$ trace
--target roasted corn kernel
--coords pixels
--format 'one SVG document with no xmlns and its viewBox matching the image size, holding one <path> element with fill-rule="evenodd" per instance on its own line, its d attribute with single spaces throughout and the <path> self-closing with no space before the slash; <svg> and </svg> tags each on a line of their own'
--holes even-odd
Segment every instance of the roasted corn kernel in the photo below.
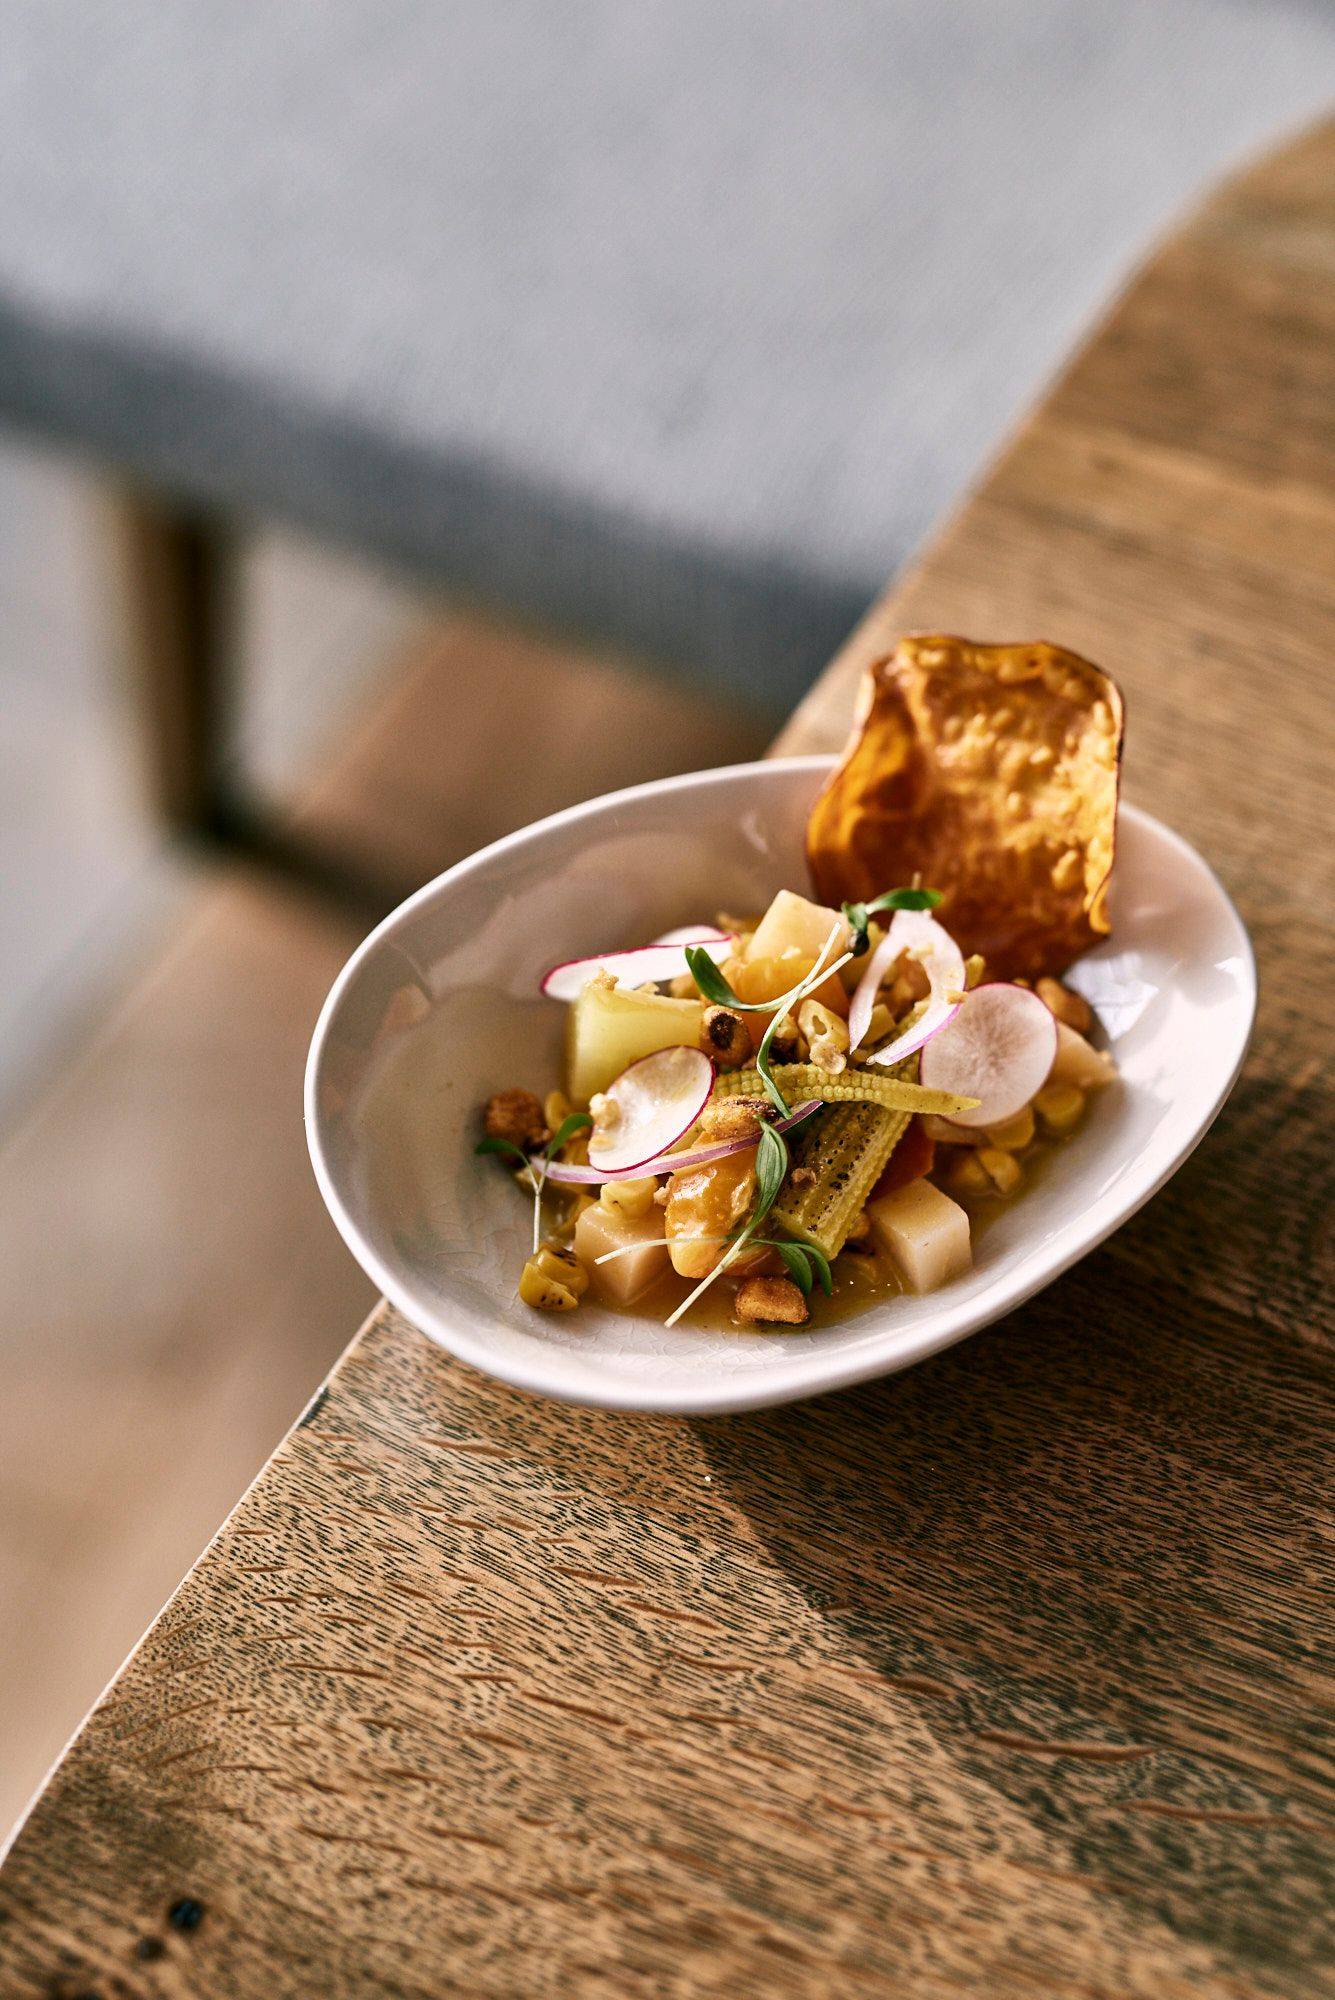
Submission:
<svg viewBox="0 0 1335 2000">
<path fill-rule="evenodd" d="M 590 1282 L 588 1271 L 573 1250 L 544 1242 L 533 1260 L 548 1278 L 566 1287 L 578 1298 L 584 1295 Z"/>
<path fill-rule="evenodd" d="M 605 1208 L 619 1212 L 632 1220 L 640 1219 L 649 1212 L 657 1186 L 656 1180 L 652 1177 L 643 1179 L 605 1181 L 600 1191 L 600 1201 Z"/>
<path fill-rule="evenodd" d="M 1025 1106 L 1011 1118 L 1003 1123 L 987 1129 L 986 1144 L 1008 1153 L 1020 1151 L 1033 1140 L 1035 1129 L 1034 1113 L 1030 1106 Z"/>
<path fill-rule="evenodd" d="M 994 1146 L 987 1146 L 979 1149 L 973 1156 L 976 1163 L 986 1176 L 995 1192 L 1003 1196 L 1009 1196 L 1017 1189 L 1023 1178 L 1023 1171 L 1013 1153 Z"/>
<path fill-rule="evenodd" d="M 1046 1130 L 1055 1135 L 1061 1135 L 1073 1129 L 1082 1115 L 1085 1101 L 1084 1093 L 1075 1085 L 1066 1083 L 1054 1083 L 1046 1086 L 1038 1092 L 1034 1100 L 1034 1106 Z"/>
<path fill-rule="evenodd" d="M 741 1015 L 723 1006 L 707 1006 L 702 1017 L 700 1046 L 718 1067 L 725 1070 L 736 1069 L 750 1062 L 752 1054 L 752 1043 L 745 1021 Z"/>
<path fill-rule="evenodd" d="M 985 1195 L 994 1191 L 993 1183 L 979 1161 L 977 1150 L 962 1148 L 957 1157 L 952 1160 L 947 1170 L 946 1177 L 951 1192 L 964 1197 Z"/>
<path fill-rule="evenodd" d="M 548 1275 L 536 1258 L 530 1258 L 524 1265 L 519 1286 L 519 1297 L 529 1307 L 546 1311 L 572 1311 L 577 1303 L 576 1294 L 567 1284 Z"/>
</svg>

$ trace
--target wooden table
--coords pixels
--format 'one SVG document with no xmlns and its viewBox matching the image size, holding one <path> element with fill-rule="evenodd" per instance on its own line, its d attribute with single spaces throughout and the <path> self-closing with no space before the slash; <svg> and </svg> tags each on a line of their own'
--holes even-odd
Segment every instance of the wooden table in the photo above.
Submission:
<svg viewBox="0 0 1335 2000">
<path fill-rule="evenodd" d="M 745 1995 L 1307 1996 L 1335 1989 L 1330 1742 L 1330 1309 L 1317 1280 L 1332 1106 L 1319 1029 L 1329 1014 L 1330 669 L 1335 650 L 1335 133 L 1316 134 L 1222 192 L 1148 268 L 919 567 L 868 619 L 791 725 L 785 748 L 838 743 L 858 666 L 904 626 L 1062 640 L 1118 672 L 1130 700 L 1129 794 L 1173 822 L 1215 861 L 1253 930 L 1263 971 L 1261 1024 L 1245 1077 L 1211 1138 L 1163 1194 L 1097 1254 L 1004 1324 L 903 1377 L 827 1401 L 732 1420 L 648 1420 L 538 1404 L 459 1368 L 386 1309 L 376 1315 L 80 1733 L 41 1796 L 0 1877 L 0 1994 L 8 1996 Z"/>
</svg>

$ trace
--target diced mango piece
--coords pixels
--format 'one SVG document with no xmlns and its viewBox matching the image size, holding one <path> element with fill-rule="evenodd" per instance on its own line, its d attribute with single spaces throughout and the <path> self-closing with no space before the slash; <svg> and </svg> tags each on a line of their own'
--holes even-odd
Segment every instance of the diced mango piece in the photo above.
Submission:
<svg viewBox="0 0 1335 2000">
<path fill-rule="evenodd" d="M 664 1215 L 667 1241 L 673 1269 L 683 1276 L 696 1279 L 706 1276 L 727 1250 L 723 1239 L 747 1219 L 755 1194 L 755 1148 L 749 1147 L 743 1151 L 671 1176 Z M 747 1252 L 729 1268 L 743 1269 L 748 1261 Z"/>
<path fill-rule="evenodd" d="M 595 1093 L 605 1090 L 631 1062 L 669 1046 L 699 1046 L 703 1013 L 701 999 L 679 999 L 622 988 L 607 979 L 594 978 L 568 1010 L 568 1091 L 577 1104 L 586 1105 Z"/>
<path fill-rule="evenodd" d="M 642 1294 L 669 1267 L 662 1210 L 655 1206 L 636 1218 L 596 1202 L 583 1210 L 575 1223 L 574 1253 L 588 1271 L 593 1292 L 611 1303 L 629 1304 Z M 600 1264 L 595 1260 L 610 1251 L 626 1252 Z"/>
<path fill-rule="evenodd" d="M 972 1263 L 968 1214 L 926 1179 L 920 1179 L 868 1203 L 867 1212 L 873 1234 L 879 1246 L 892 1258 L 907 1288 L 918 1294 L 930 1292 L 968 1271 Z"/>
<path fill-rule="evenodd" d="M 829 938 L 832 928 L 839 926 L 839 935 L 829 953 L 831 960 L 845 950 L 851 938 L 850 928 L 839 911 L 813 902 L 787 889 L 781 889 L 774 898 L 751 938 L 746 954 L 749 961 L 780 958 L 785 952 L 793 951 L 814 962 Z"/>
</svg>

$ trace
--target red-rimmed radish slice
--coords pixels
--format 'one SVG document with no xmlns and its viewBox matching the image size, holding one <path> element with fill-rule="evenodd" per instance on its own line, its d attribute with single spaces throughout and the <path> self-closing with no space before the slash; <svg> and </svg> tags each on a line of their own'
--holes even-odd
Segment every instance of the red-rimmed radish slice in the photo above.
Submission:
<svg viewBox="0 0 1335 2000">
<path fill-rule="evenodd" d="M 923 1011 L 909 1027 L 866 1059 L 880 1065 L 897 1062 L 920 1049 L 953 1018 L 961 1002 L 955 997 L 964 991 L 965 971 L 962 952 L 941 924 L 926 912 L 902 911 L 895 913 L 884 939 L 877 947 L 853 997 L 849 1017 L 850 1048 L 856 1050 L 865 1034 L 881 983 L 895 960 L 907 949 L 921 965 L 929 981 L 929 995 Z"/>
<path fill-rule="evenodd" d="M 632 986 L 662 983 L 688 971 L 684 946 L 700 944 L 717 963 L 729 955 L 735 938 L 709 926 L 672 932 L 648 946 L 561 962 L 550 969 L 539 984 L 544 996 L 573 1003 L 596 973 L 606 972 L 623 985 Z"/>
<path fill-rule="evenodd" d="M 988 983 L 970 992 L 945 1031 L 935 1036 L 923 1051 L 919 1072 L 922 1085 L 978 1098 L 976 1107 L 961 1114 L 952 1122 L 969 1129 L 1001 1124 L 1016 1115 L 1045 1084 L 1057 1052 L 1056 1020 L 1033 991 L 1014 984 Z"/>
<path fill-rule="evenodd" d="M 616 1172 L 642 1166 L 674 1146 L 698 1120 L 712 1092 L 715 1066 L 703 1052 L 681 1045 L 658 1050 L 630 1064 L 610 1085 L 600 1101 L 604 1116 L 597 1117 L 588 1144 L 590 1164 L 604 1171 Z"/>
<path fill-rule="evenodd" d="M 753 1136 L 719 1142 L 678 1153 L 666 1152 L 658 1158 L 615 1170 L 555 1162 L 547 1170 L 546 1180 L 561 1185 L 592 1186 L 624 1178 L 643 1178 L 696 1168 L 738 1153 L 757 1143 Z M 805 1120 L 822 1107 L 818 1099 L 799 1104 L 786 1118 L 774 1121 L 775 1130 L 786 1132 Z"/>
<path fill-rule="evenodd" d="M 714 926 L 688 925 L 671 930 L 650 941 L 652 947 L 693 945 L 699 943 L 725 942 L 732 943 L 735 934 L 723 931 Z"/>
</svg>

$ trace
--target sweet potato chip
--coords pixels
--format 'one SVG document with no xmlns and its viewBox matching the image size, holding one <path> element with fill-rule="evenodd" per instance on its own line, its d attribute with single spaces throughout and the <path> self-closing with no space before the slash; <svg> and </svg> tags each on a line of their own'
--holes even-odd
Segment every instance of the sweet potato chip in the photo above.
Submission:
<svg viewBox="0 0 1335 2000">
<path fill-rule="evenodd" d="M 1050 644 L 982 645 L 949 636 L 910 636 L 867 672 L 850 747 L 816 802 L 808 821 L 807 850 L 814 891 L 824 903 L 866 899 L 916 878 L 945 895 L 938 915 L 966 953 L 983 953 L 990 977 L 1034 977 L 1059 973 L 1109 931 L 1106 896 L 1113 855 L 1123 717 L 1122 697 L 1111 678 L 1082 658 Z"/>
</svg>

